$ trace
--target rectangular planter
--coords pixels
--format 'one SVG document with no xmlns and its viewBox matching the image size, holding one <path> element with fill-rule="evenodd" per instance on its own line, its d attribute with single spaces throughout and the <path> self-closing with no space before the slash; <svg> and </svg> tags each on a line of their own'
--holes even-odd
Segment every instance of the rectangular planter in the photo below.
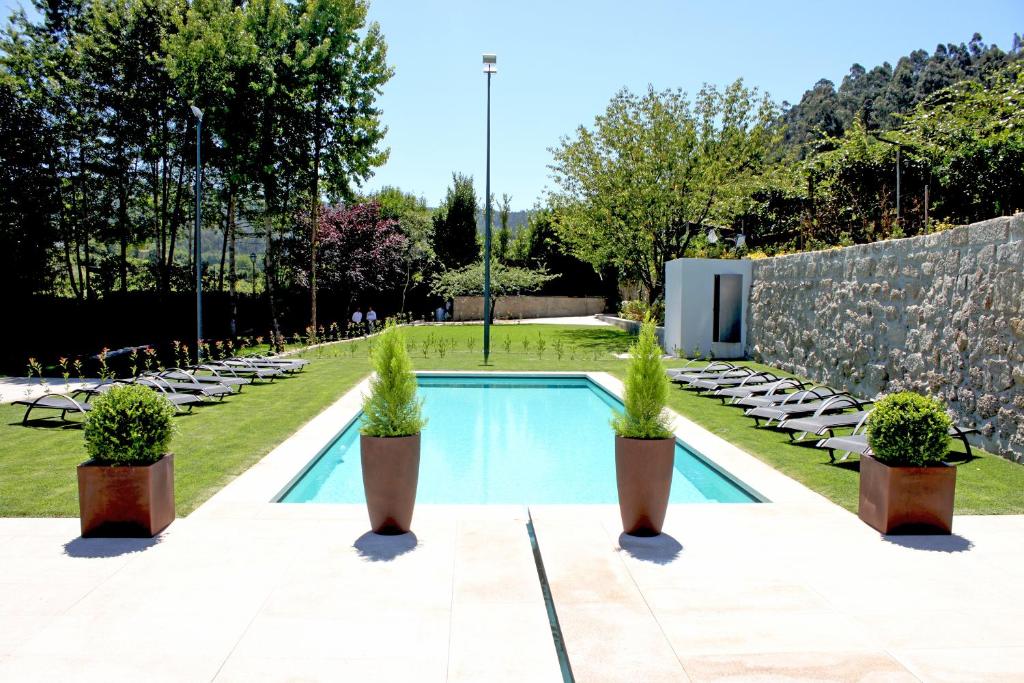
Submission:
<svg viewBox="0 0 1024 683">
<path fill-rule="evenodd" d="M 956 468 L 952 466 L 924 467 L 891 467 L 881 463 L 868 454 L 860 457 L 860 482 L 858 515 L 862 521 L 884 534 L 896 533 L 951 534 L 956 476 Z"/>
<path fill-rule="evenodd" d="M 78 466 L 78 474 L 81 532 L 83 537 L 152 537 L 164 529 L 175 519 L 173 455 L 168 453 L 155 463 L 141 466 L 103 465 L 89 461 Z"/>
</svg>

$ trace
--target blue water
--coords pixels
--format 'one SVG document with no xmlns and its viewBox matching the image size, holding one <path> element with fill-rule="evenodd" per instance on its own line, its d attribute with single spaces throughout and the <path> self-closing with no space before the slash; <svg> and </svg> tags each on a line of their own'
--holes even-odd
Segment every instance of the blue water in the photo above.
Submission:
<svg viewBox="0 0 1024 683">
<path fill-rule="evenodd" d="M 614 456 L 614 435 L 609 423 L 613 409 L 622 409 L 621 402 L 585 378 L 424 376 L 419 378 L 419 389 L 428 423 L 422 433 L 420 474 L 417 495 L 417 503 L 494 504 L 588 504 L 617 502 Z M 282 498 L 280 502 L 364 503 L 357 420 L 340 434 L 313 465 Z M 677 443 L 670 502 L 757 502 L 745 490 Z"/>
</svg>

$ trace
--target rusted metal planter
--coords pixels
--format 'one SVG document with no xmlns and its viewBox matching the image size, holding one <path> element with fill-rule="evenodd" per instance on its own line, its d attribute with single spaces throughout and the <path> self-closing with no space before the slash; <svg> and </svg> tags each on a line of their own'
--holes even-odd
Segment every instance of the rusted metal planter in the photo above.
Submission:
<svg viewBox="0 0 1024 683">
<path fill-rule="evenodd" d="M 164 530 L 175 519 L 173 454 L 166 454 L 160 460 L 148 465 L 116 465 L 100 464 L 91 460 L 77 467 L 80 509 L 81 533 L 82 537 L 152 537 Z"/>
<path fill-rule="evenodd" d="M 946 465 L 931 467 L 892 467 L 878 461 L 869 455 L 862 455 L 860 459 L 860 482 L 858 516 L 867 524 L 882 533 L 951 534 L 956 478 L 956 467 Z"/>
<path fill-rule="evenodd" d="M 403 437 L 379 437 L 361 436 L 361 462 L 364 487 L 371 527 L 375 533 L 390 535 L 405 533 L 410 531 L 417 489 L 420 458 L 420 434 Z"/>
<path fill-rule="evenodd" d="M 615 447 L 616 476 L 620 511 L 624 533 L 637 536 L 653 536 L 661 533 L 667 510 L 674 464 L 675 438 L 659 439 L 633 439 L 616 436 Z"/>
</svg>

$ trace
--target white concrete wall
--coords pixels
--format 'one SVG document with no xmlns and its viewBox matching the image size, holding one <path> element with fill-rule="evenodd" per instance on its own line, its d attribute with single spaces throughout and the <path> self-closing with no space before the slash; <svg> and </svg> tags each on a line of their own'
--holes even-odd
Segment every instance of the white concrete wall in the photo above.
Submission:
<svg viewBox="0 0 1024 683">
<path fill-rule="evenodd" d="M 716 358 L 740 358 L 745 356 L 749 297 L 751 282 L 751 261 L 745 260 L 698 259 L 678 259 L 666 263 L 666 276 L 665 349 L 670 353 L 677 348 L 686 356 L 697 350 L 704 356 L 712 356 Z M 713 343 L 714 275 L 734 274 L 743 276 L 740 342 L 736 343 Z"/>
</svg>

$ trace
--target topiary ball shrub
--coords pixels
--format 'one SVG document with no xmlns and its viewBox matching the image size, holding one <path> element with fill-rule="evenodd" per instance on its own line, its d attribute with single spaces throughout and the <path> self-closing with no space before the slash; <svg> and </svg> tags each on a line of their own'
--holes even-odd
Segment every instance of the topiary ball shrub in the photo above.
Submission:
<svg viewBox="0 0 1024 683">
<path fill-rule="evenodd" d="M 612 421 L 613 428 L 619 437 L 636 439 L 659 439 L 671 437 L 665 410 L 669 389 L 669 382 L 661 362 L 662 351 L 657 341 L 654 321 L 648 316 L 642 325 L 638 339 L 630 349 L 630 361 L 627 373 L 624 398 L 625 412 L 616 414 Z"/>
<path fill-rule="evenodd" d="M 85 443 L 88 454 L 96 462 L 115 465 L 146 465 L 156 462 L 166 453 L 174 428 L 172 422 L 174 410 L 171 404 L 160 394 L 145 386 L 125 385 L 114 387 L 94 400 L 85 422 Z"/>
<path fill-rule="evenodd" d="M 868 420 L 868 441 L 876 460 L 890 466 L 939 466 L 948 452 L 950 420 L 941 401 L 912 392 L 899 392 L 888 395 L 878 401 Z"/>
<path fill-rule="evenodd" d="M 426 423 L 421 414 L 422 402 L 416 397 L 417 383 L 406 348 L 403 333 L 393 320 L 388 320 L 383 333 L 378 338 L 373 353 L 373 362 L 375 373 L 370 385 L 370 392 L 363 401 L 363 416 L 360 433 L 370 437 L 392 437 L 411 436 L 420 432 Z"/>
</svg>

